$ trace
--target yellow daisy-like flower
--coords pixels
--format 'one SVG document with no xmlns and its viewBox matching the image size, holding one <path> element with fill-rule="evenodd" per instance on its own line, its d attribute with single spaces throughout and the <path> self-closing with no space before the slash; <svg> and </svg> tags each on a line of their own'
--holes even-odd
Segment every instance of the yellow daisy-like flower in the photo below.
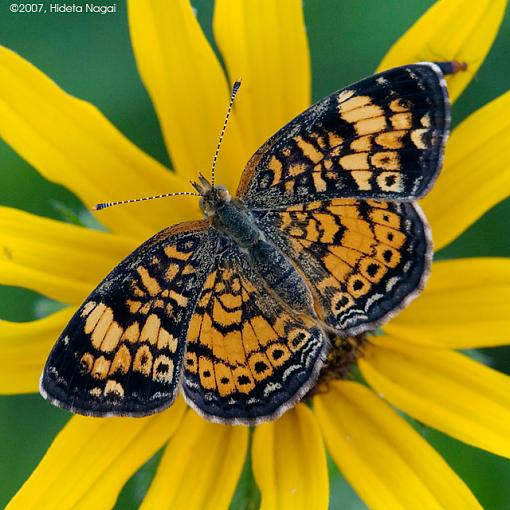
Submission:
<svg viewBox="0 0 510 510">
<path fill-rule="evenodd" d="M 340 470 L 371 509 L 451 508 L 460 509 L 482 508 L 460 478 L 392 406 L 453 437 L 502 456 L 510 457 L 510 379 L 454 350 L 509 343 L 510 260 L 500 259 L 466 259 L 436 262 L 424 294 L 384 327 L 384 335 L 371 337 L 357 365 L 371 389 L 355 381 L 333 381 L 328 393 L 315 396 L 312 409 L 300 404 L 273 423 L 256 426 L 251 444 L 252 468 L 260 490 L 262 509 L 301 508 L 326 509 L 329 498 L 326 447 Z M 139 71 L 156 109 L 175 172 L 171 172 L 133 145 L 94 107 L 65 93 L 40 71 L 9 49 L 0 48 L 0 136 L 47 179 L 70 188 L 87 206 L 120 198 L 186 189 L 188 179 L 210 166 L 233 77 L 243 76 L 244 83 L 222 152 L 218 179 L 233 191 L 248 157 L 274 132 L 310 104 L 310 61 L 300 0 L 247 2 L 216 0 L 213 31 L 228 73 L 228 78 L 206 39 L 187 0 L 129 0 L 129 25 Z M 228 509 L 248 451 L 249 429 L 217 425 L 201 419 L 179 399 L 170 409 L 152 417 L 97 419 L 75 416 L 64 427 L 32 475 L 9 504 L 8 509 L 111 508 L 127 479 L 166 443 L 165 451 L 141 508 Z M 110 269 L 152 233 L 172 223 L 195 218 L 199 210 L 191 198 L 178 202 L 154 201 L 139 207 L 112 208 L 97 215 L 110 233 L 89 230 L 4 207 L 0 208 L 1 243 L 7 249 L 0 259 L 0 283 L 31 289 L 70 306 L 41 320 L 28 323 L 0 322 L 0 391 L 5 394 L 35 392 L 46 355 L 73 312 Z M 490 208 L 510 193 L 509 143 L 510 135 L 510 91 L 471 115 L 454 130 L 447 147 L 445 167 L 434 189 L 422 203 L 432 227 L 436 249 L 443 248 Z M 443 0 L 434 5 L 390 50 L 379 69 L 425 60 L 456 60 L 469 62 L 468 71 L 447 78 L 451 99 L 455 100 L 476 73 L 494 39 L 506 8 L 506 0 Z"/>
</svg>

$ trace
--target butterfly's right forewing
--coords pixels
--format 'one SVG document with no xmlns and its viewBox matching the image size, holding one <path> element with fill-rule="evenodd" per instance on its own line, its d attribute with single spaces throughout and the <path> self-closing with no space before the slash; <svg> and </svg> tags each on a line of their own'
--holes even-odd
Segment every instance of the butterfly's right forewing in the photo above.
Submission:
<svg viewBox="0 0 510 510">
<path fill-rule="evenodd" d="M 442 166 L 444 146 L 448 133 L 450 117 L 449 102 L 444 79 L 440 67 L 432 63 L 420 63 L 394 68 L 360 81 L 332 94 L 313 105 L 272 136 L 252 157 L 243 174 L 237 194 L 248 207 L 256 209 L 272 209 L 337 198 L 367 198 L 387 200 L 414 200 L 426 195 Z"/>
</svg>

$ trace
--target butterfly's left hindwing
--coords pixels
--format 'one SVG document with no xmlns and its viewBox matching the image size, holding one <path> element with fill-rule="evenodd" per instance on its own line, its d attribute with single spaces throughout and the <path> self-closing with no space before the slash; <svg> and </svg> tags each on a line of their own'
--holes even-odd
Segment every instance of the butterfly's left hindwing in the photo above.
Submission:
<svg viewBox="0 0 510 510">
<path fill-rule="evenodd" d="M 227 242 L 218 250 L 221 255 L 206 282 L 190 323 L 184 370 L 183 390 L 186 400 L 201 414 L 216 422 L 254 424 L 276 418 L 302 398 L 315 382 L 326 354 L 329 343 L 327 338 L 313 319 L 289 310 L 287 306 L 276 298 L 263 279 L 251 266 L 246 255 L 234 243 Z"/>
<path fill-rule="evenodd" d="M 130 416 L 144 416 L 166 408 L 173 402 L 177 393 L 185 348 L 187 327 L 201 289 L 212 265 L 218 236 L 205 221 L 176 225 L 161 232 L 146 242 L 119 264 L 93 292 L 79 309 L 59 338 L 48 359 L 41 380 L 41 392 L 45 398 L 59 406 L 81 414 L 97 416 L 117 415 Z"/>
</svg>

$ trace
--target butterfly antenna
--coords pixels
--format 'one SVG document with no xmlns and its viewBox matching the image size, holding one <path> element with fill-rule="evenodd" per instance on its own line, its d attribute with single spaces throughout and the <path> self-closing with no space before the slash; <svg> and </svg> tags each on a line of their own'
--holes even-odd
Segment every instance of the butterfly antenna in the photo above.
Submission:
<svg viewBox="0 0 510 510">
<path fill-rule="evenodd" d="M 139 198 L 135 199 L 131 199 L 113 202 L 99 203 L 92 207 L 93 210 L 102 210 L 114 206 L 118 205 L 131 203 L 145 201 L 155 199 L 164 198 L 174 196 L 180 196 L 184 195 L 191 196 L 202 196 L 201 194 L 193 192 L 179 192 L 169 193 L 153 196 Z"/>
<path fill-rule="evenodd" d="M 227 124 L 230 116 L 233 104 L 238 91 L 241 85 L 241 79 L 237 79 L 233 85 L 231 96 L 226 116 L 214 156 L 212 165 L 211 176 L 211 186 L 214 187 L 215 177 L 215 170 L 218 156 L 219 152 L 223 139 L 226 129 Z"/>
</svg>

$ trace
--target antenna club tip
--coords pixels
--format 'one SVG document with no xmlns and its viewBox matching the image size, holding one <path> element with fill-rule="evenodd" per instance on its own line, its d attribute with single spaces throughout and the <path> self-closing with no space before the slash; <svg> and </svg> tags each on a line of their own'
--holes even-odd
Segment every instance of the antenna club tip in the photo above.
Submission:
<svg viewBox="0 0 510 510">
<path fill-rule="evenodd" d="M 108 206 L 107 205 L 106 203 L 101 203 L 94 205 L 92 208 L 92 210 L 97 211 L 104 209 Z"/>
<path fill-rule="evenodd" d="M 233 87 L 233 91 L 237 91 L 240 87 L 243 79 L 239 78 L 234 82 Z"/>
</svg>

